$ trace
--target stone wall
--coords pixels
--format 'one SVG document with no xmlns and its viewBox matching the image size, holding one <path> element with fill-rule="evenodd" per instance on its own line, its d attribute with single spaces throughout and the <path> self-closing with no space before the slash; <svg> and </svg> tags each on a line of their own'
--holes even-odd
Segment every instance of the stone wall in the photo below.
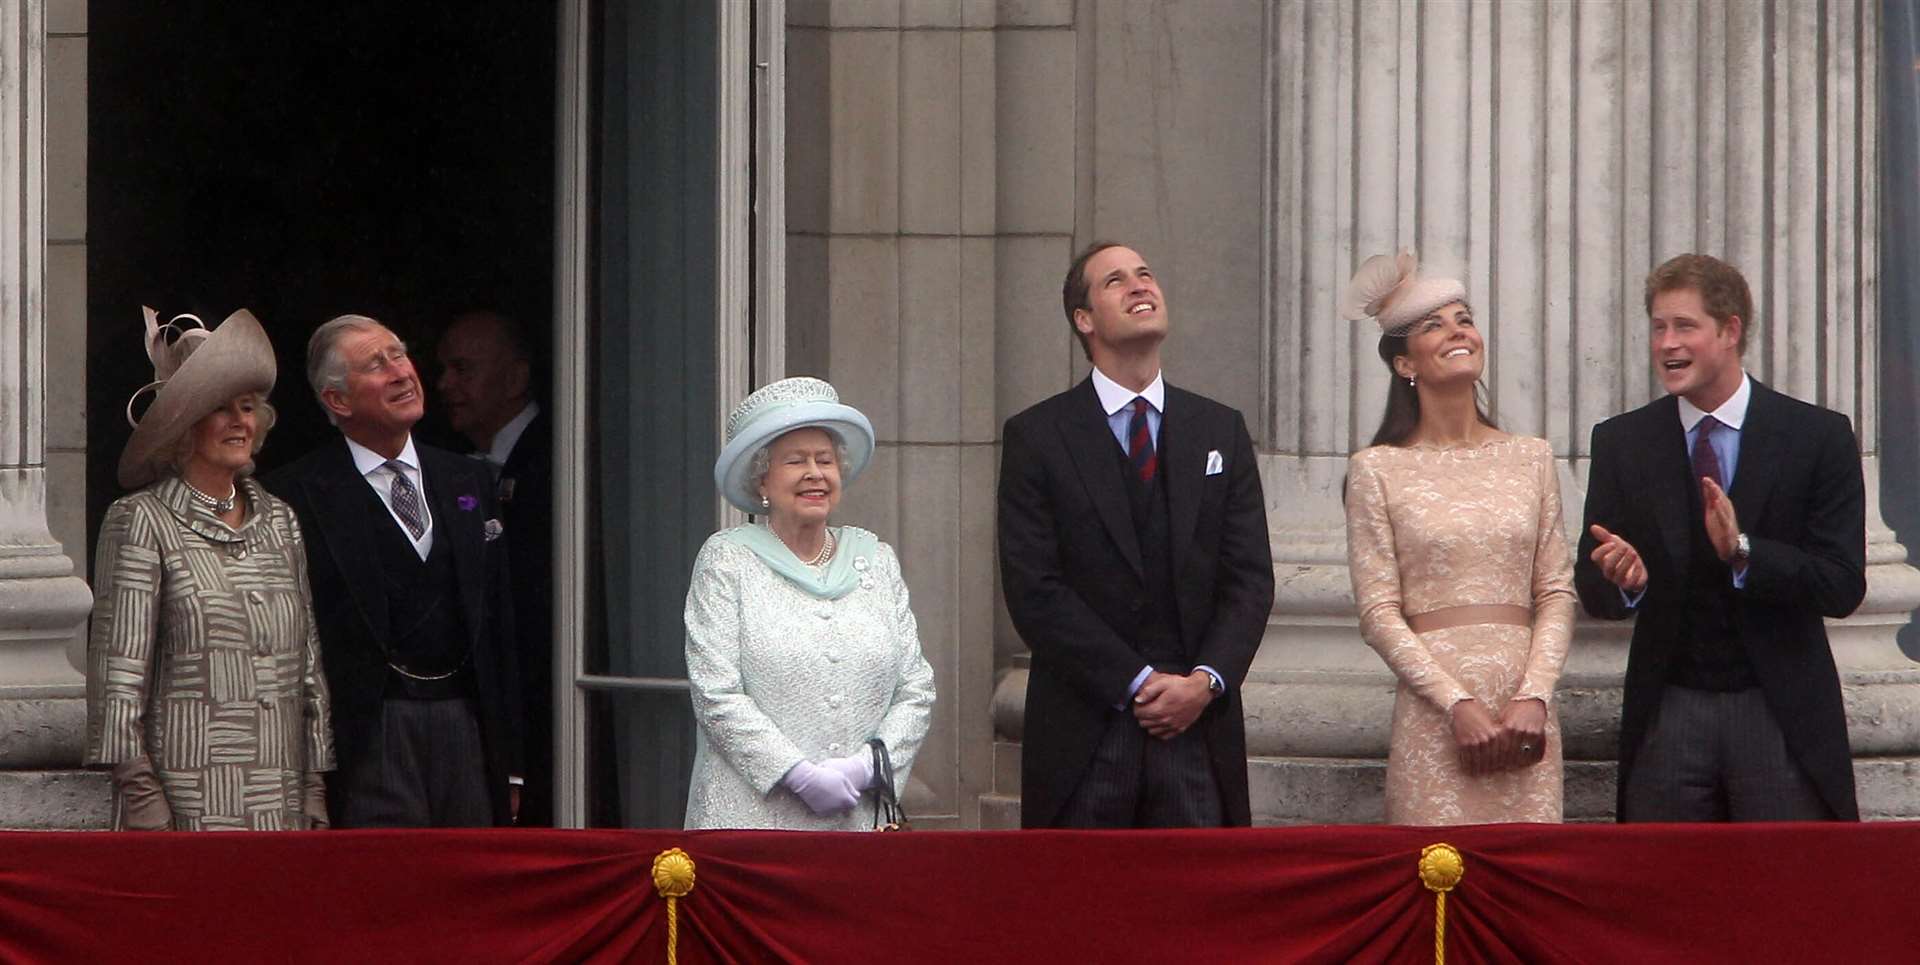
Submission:
<svg viewBox="0 0 1920 965">
<path fill-rule="evenodd" d="M 846 514 L 901 544 L 943 690 L 933 752 L 923 773 L 939 812 L 961 825 L 1016 823 L 1026 653 L 995 599 L 991 623 L 979 607 L 992 578 L 992 446 L 1000 420 L 1085 375 L 1058 308 L 1059 275 L 1077 246 L 1099 238 L 1137 246 L 1159 270 L 1172 315 L 1167 375 L 1245 410 L 1260 443 L 1280 598 L 1246 695 L 1257 821 L 1377 820 L 1393 680 L 1354 629 L 1338 497 L 1346 456 L 1371 433 L 1385 390 L 1371 335 L 1337 319 L 1331 303 L 1364 256 L 1405 244 L 1463 273 L 1491 335 L 1490 395 L 1506 426 L 1553 442 L 1574 527 L 1591 424 L 1653 397 L 1639 279 L 1658 261 L 1686 249 L 1719 252 L 1744 268 L 1760 296 L 1760 340 L 1749 361 L 1758 378 L 1855 417 L 1871 489 L 1877 495 L 1876 4 L 1869 0 L 1470 2 L 1167 3 L 1160 0 L 820 2 L 789 5 L 789 371 L 823 373 L 876 416 L 884 449 L 874 477 L 850 491 Z M 1905 733 L 1918 679 L 1891 639 L 1920 597 L 1920 579 L 1879 517 L 1871 514 L 1872 593 L 1860 614 L 1836 627 L 1867 811 L 1885 817 L 1920 810 L 1901 782 L 1920 743 Z M 1582 624 L 1559 699 L 1569 738 L 1568 810 L 1573 819 L 1607 818 L 1626 627 Z M 977 719 L 987 688 L 991 735 Z"/>
</svg>

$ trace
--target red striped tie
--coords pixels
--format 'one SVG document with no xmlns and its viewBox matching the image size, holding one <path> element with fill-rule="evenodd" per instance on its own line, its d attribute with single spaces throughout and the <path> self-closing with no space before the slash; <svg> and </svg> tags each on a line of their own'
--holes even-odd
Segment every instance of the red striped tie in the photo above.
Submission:
<svg viewBox="0 0 1920 965">
<path fill-rule="evenodd" d="M 1143 397 L 1136 397 L 1131 404 L 1133 412 L 1129 425 L 1129 459 L 1142 484 L 1152 484 L 1157 471 L 1157 454 L 1154 447 L 1147 416 L 1150 403 Z"/>
</svg>

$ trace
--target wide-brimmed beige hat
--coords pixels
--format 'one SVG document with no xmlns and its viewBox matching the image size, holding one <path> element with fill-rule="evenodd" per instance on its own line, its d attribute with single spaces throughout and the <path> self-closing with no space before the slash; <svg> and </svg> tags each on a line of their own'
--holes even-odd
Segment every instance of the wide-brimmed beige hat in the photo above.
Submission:
<svg viewBox="0 0 1920 965">
<path fill-rule="evenodd" d="M 1417 258 L 1410 250 L 1403 249 L 1394 255 L 1382 254 L 1371 256 L 1354 275 L 1340 304 L 1341 314 L 1349 320 L 1360 321 L 1370 317 L 1376 319 L 1384 336 L 1401 336 L 1408 334 L 1414 324 L 1435 310 L 1453 302 L 1466 302 L 1467 294 L 1464 284 L 1457 279 L 1422 273 Z"/>
<path fill-rule="evenodd" d="M 851 483 L 869 463 L 874 447 L 874 432 L 868 419 L 861 412 L 840 402 L 833 385 L 813 377 L 793 377 L 773 382 L 751 393 L 729 413 L 724 446 L 715 463 L 714 475 L 717 488 L 732 505 L 750 514 L 765 513 L 750 474 L 754 454 L 780 436 L 795 429 L 812 427 L 826 430 L 847 448 L 846 460 L 841 469 L 841 484 Z"/>
<path fill-rule="evenodd" d="M 197 316 L 182 314 L 161 325 L 154 309 L 144 306 L 146 351 L 154 367 L 154 381 L 136 391 L 127 404 L 127 416 L 133 431 L 118 463 L 118 482 L 129 490 L 144 486 L 156 479 L 162 464 L 187 431 L 202 418 L 243 393 L 257 392 L 265 396 L 276 382 L 277 366 L 271 343 L 259 322 L 244 308 L 233 313 L 218 328 L 209 330 Z M 151 390 L 155 399 L 137 421 L 133 414 L 134 403 Z M 263 434 L 270 422 L 257 428 Z"/>
</svg>

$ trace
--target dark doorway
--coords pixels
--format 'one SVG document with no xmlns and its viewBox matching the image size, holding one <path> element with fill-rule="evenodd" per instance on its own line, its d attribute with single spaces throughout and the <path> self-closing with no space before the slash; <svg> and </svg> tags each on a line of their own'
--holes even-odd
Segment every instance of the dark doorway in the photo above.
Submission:
<svg viewBox="0 0 1920 965">
<path fill-rule="evenodd" d="M 419 435 L 448 443 L 434 404 L 432 340 L 451 315 L 466 308 L 491 308 L 519 318 L 530 330 L 538 373 L 548 370 L 553 261 L 556 5 L 539 2 L 278 0 L 268 3 L 195 0 L 163 3 L 94 2 L 89 9 L 89 541 L 118 489 L 114 469 L 129 432 L 123 413 L 129 395 L 152 377 L 141 344 L 143 303 L 166 317 L 189 311 L 215 326 L 236 308 L 251 308 L 274 340 L 281 374 L 272 398 L 281 416 L 258 462 L 263 473 L 336 436 L 311 397 L 304 374 L 306 336 L 322 321 L 349 311 L 379 317 L 409 341 L 427 384 L 428 418 Z"/>
</svg>

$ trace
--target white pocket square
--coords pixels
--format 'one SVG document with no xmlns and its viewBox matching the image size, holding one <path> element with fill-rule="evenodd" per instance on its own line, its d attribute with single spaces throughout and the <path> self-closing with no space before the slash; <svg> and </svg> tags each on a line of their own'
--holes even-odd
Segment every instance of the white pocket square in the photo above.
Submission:
<svg viewBox="0 0 1920 965">
<path fill-rule="evenodd" d="M 1211 476 L 1223 472 L 1224 468 L 1224 460 L 1219 450 L 1210 450 L 1207 456 L 1205 475 Z"/>
</svg>

